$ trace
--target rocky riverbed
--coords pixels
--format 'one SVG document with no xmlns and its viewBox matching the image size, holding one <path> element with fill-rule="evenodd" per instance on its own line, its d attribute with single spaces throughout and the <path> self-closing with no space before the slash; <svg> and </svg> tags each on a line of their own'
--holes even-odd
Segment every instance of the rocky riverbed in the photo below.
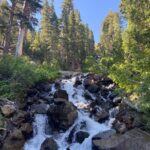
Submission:
<svg viewBox="0 0 150 150">
<path fill-rule="evenodd" d="M 141 150 L 135 146 L 138 139 L 135 141 L 130 135 L 138 134 L 143 139 L 138 142 L 142 144 L 137 147 L 148 150 L 146 146 L 150 143 L 150 136 L 143 131 L 136 128 L 142 127 L 141 114 L 137 112 L 125 104 L 119 96 L 114 93 L 116 86 L 110 79 L 94 74 L 80 74 L 68 75 L 52 83 L 41 83 L 29 90 L 25 102 L 19 103 L 14 103 L 7 100 L 0 100 L 1 112 L 4 119 L 4 128 L 0 128 L 0 145 L 2 150 L 58 150 L 56 149 L 63 150 L 102 150 L 113 149 L 117 150 L 122 149 L 135 150 Z M 143 147 L 142 141 L 144 143 L 145 147 Z"/>
</svg>

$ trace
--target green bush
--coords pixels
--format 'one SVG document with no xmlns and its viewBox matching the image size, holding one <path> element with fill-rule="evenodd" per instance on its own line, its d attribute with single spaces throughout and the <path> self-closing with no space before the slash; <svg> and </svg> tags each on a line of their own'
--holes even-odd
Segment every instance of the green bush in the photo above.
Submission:
<svg viewBox="0 0 150 150">
<path fill-rule="evenodd" d="M 52 80 L 58 77 L 58 70 L 59 68 L 56 62 L 54 61 L 48 64 L 47 63 L 39 64 L 35 64 L 35 63 L 30 61 L 27 57 L 14 58 L 13 56 L 5 56 L 1 58 L 0 59 L 0 97 L 3 97 L 11 99 L 18 99 L 16 98 L 22 99 L 25 97 L 26 93 L 27 90 L 35 84 L 39 82 L 47 81 L 48 80 Z"/>
</svg>

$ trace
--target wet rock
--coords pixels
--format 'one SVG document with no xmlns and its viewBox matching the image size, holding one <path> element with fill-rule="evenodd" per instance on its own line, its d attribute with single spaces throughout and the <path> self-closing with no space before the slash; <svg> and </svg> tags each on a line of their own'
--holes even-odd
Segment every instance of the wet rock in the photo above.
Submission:
<svg viewBox="0 0 150 150">
<path fill-rule="evenodd" d="M 96 101 L 97 105 L 104 109 L 108 111 L 113 108 L 113 104 L 109 101 L 106 101 L 106 102 L 100 99 L 96 99 Z"/>
<path fill-rule="evenodd" d="M 116 130 L 112 129 L 108 130 L 97 134 L 92 138 L 92 141 L 99 139 L 106 139 L 116 134 Z"/>
<path fill-rule="evenodd" d="M 75 82 L 74 87 L 79 87 L 77 86 L 82 85 L 82 81 L 77 77 Z"/>
<path fill-rule="evenodd" d="M 68 95 L 66 91 L 64 90 L 57 90 L 54 94 L 54 98 L 61 98 L 69 100 L 68 99 Z"/>
<path fill-rule="evenodd" d="M 25 140 L 23 135 L 21 131 L 22 130 L 15 129 L 17 130 L 15 130 L 11 133 L 10 134 L 5 140 L 4 142 L 3 149 L 4 150 L 19 150 L 23 149 L 24 143 L 25 145 Z"/>
<path fill-rule="evenodd" d="M 81 123 L 80 121 L 80 129 L 86 129 L 87 125 L 87 122 L 86 121 L 82 121 Z"/>
<path fill-rule="evenodd" d="M 117 132 L 122 134 L 126 132 L 127 130 L 126 124 L 124 123 L 122 123 L 118 121 L 114 121 L 113 126 L 113 127 Z"/>
<path fill-rule="evenodd" d="M 75 125 L 70 132 L 68 136 L 67 141 L 68 143 L 72 143 L 74 136 L 75 131 L 76 132 L 77 125 Z"/>
<path fill-rule="evenodd" d="M 122 98 L 121 97 L 117 97 L 113 98 L 113 103 L 116 107 L 120 102 L 121 104 Z"/>
<path fill-rule="evenodd" d="M 49 105 L 47 104 L 41 103 L 43 104 L 33 104 L 31 107 L 31 111 L 35 112 L 33 113 L 42 114 L 46 114 L 49 108 Z"/>
<path fill-rule="evenodd" d="M 89 137 L 89 133 L 84 131 L 79 131 L 76 133 L 76 137 L 75 138 L 77 142 L 81 144 L 85 139 Z"/>
<path fill-rule="evenodd" d="M 58 146 L 56 142 L 53 138 L 47 138 L 42 144 L 40 150 L 58 150 Z"/>
<path fill-rule="evenodd" d="M 75 107 L 74 108 L 73 104 L 67 101 L 66 101 L 65 105 L 51 105 L 51 106 L 48 111 L 48 117 L 49 123 L 52 127 L 53 129 L 58 130 L 66 130 L 72 125 L 73 125 L 74 122 L 77 117 L 77 111 Z"/>
<path fill-rule="evenodd" d="M 42 99 L 48 102 L 49 101 L 51 100 L 51 97 L 48 92 L 41 92 L 41 94 L 40 92 L 38 96 L 41 100 Z"/>
<path fill-rule="evenodd" d="M 92 78 L 88 78 L 84 80 L 83 84 L 86 89 L 93 84 L 94 84 L 94 80 Z"/>
<path fill-rule="evenodd" d="M 95 84 L 91 84 L 93 85 L 88 86 L 88 88 L 87 88 L 90 93 L 97 93 L 99 89 L 99 87 Z"/>
<path fill-rule="evenodd" d="M 116 118 L 117 115 L 119 111 L 119 107 L 118 106 L 113 108 L 108 112 L 110 113 L 110 117 L 115 118 Z"/>
<path fill-rule="evenodd" d="M 87 92 L 85 92 L 84 95 L 85 99 L 88 100 L 93 100 L 92 96 Z"/>
<path fill-rule="evenodd" d="M 95 118 L 96 120 L 101 123 L 105 122 L 108 118 L 109 120 L 109 113 L 103 109 L 101 110 L 97 112 L 96 111 Z"/>
<path fill-rule="evenodd" d="M 28 123 L 24 123 L 24 125 L 23 123 L 20 129 L 22 132 L 26 140 L 31 138 L 33 135 L 33 129 L 32 125 Z"/>
<path fill-rule="evenodd" d="M 9 104 L 2 106 L 1 109 L 2 114 L 6 117 L 11 117 L 16 111 L 16 109 L 14 105 L 7 105 Z"/>
<path fill-rule="evenodd" d="M 64 103 L 64 106 L 67 101 L 66 99 L 60 98 L 55 98 L 54 100 L 54 104 L 59 105 L 63 105 Z"/>
<path fill-rule="evenodd" d="M 55 83 L 55 87 L 56 89 L 60 89 L 61 87 L 61 81 L 60 80 L 56 80 Z"/>
</svg>

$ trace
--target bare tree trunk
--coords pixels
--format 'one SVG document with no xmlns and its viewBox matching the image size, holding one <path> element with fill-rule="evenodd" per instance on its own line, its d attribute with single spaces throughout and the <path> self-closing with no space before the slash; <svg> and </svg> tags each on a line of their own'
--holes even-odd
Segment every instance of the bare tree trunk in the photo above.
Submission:
<svg viewBox="0 0 150 150">
<path fill-rule="evenodd" d="M 17 43 L 16 50 L 16 54 L 14 55 L 19 56 L 21 56 L 23 53 L 22 49 L 23 51 L 23 44 L 25 33 L 25 28 L 21 28 L 20 26 L 19 33 Z"/>
<path fill-rule="evenodd" d="M 26 31 L 26 27 L 24 26 L 23 21 L 21 21 L 19 31 L 18 39 L 16 47 L 16 54 L 14 55 L 19 56 L 21 56 L 23 53 L 23 44 L 25 36 Z M 22 14 L 24 15 L 22 16 L 26 16 L 28 19 L 30 15 L 29 6 L 27 0 L 24 1 L 24 2 Z"/>
<path fill-rule="evenodd" d="M 12 6 L 10 10 L 9 21 L 6 31 L 5 36 L 4 52 L 4 54 L 7 54 L 9 51 L 11 39 L 12 25 L 13 23 L 14 13 L 16 6 L 17 2 L 14 1 L 12 4 Z"/>
</svg>

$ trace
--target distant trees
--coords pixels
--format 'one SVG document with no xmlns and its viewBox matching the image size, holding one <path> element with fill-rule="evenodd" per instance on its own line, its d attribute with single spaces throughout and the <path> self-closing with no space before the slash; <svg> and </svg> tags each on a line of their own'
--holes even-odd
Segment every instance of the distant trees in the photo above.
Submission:
<svg viewBox="0 0 150 150">
<path fill-rule="evenodd" d="M 60 27 L 61 25 L 60 38 L 60 43 L 61 53 L 64 63 L 66 70 L 69 66 L 70 67 L 73 69 L 80 69 L 81 66 L 85 59 L 86 55 L 88 55 L 89 51 L 91 52 L 94 51 L 94 38 L 92 34 L 92 30 L 91 32 L 88 26 L 84 25 L 81 20 L 79 11 L 74 9 L 73 2 L 72 0 L 64 0 L 62 7 L 62 11 L 61 22 Z M 91 45 L 90 43 L 91 41 Z"/>
<path fill-rule="evenodd" d="M 50 61 L 54 59 L 58 61 L 62 68 L 67 70 L 71 69 L 81 69 L 81 67 L 87 56 L 94 52 L 94 43 L 95 45 L 93 33 L 89 28 L 88 25 L 83 24 L 78 10 L 74 9 L 73 1 L 71 0 L 64 0 L 62 6 L 62 13 L 60 18 L 57 17 L 54 6 L 53 1 L 49 4 L 48 0 L 45 0 L 43 6 L 41 14 L 41 22 L 39 31 L 35 33 L 28 33 L 27 39 L 27 43 L 25 44 L 26 54 L 29 54 L 34 60 L 36 59 L 41 62 L 44 61 Z M 31 49 L 29 53 L 29 50 L 26 49 Z"/>
<path fill-rule="evenodd" d="M 57 17 L 54 6 L 54 1 L 49 2 L 48 0 L 44 0 L 44 3 L 40 0 L 21 0 L 23 1 L 16 0 L 12 0 L 8 1 L 4 0 L 0 4 L 0 27 L 1 25 L 0 32 L 0 44 L 3 49 L 5 54 L 11 53 L 17 56 L 21 56 L 22 54 L 29 55 L 34 61 L 43 62 L 43 61 L 50 62 L 51 60 L 55 60 L 61 64 L 61 67 L 68 70 L 80 69 L 84 62 L 87 56 L 94 53 L 95 45 L 93 33 L 89 28 L 88 25 L 83 24 L 80 16 L 80 12 L 74 8 L 73 0 L 64 0 L 62 4 L 62 13 L 60 18 Z M 35 26 L 39 24 L 36 16 L 41 11 L 41 16 L 40 25 L 38 26 L 38 30 L 35 30 Z"/>
</svg>

